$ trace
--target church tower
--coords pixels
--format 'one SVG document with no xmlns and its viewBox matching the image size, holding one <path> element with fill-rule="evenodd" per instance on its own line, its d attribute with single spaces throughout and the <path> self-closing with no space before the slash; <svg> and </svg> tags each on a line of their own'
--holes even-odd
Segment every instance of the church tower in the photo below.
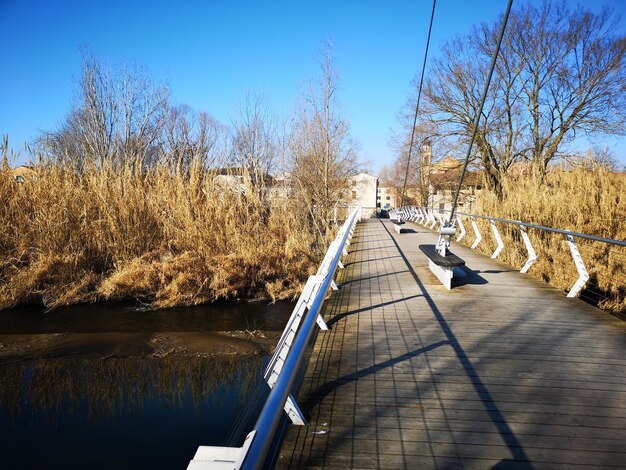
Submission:
<svg viewBox="0 0 626 470">
<path fill-rule="evenodd" d="M 432 157 L 432 148 L 430 138 L 426 137 L 422 143 L 420 150 L 421 155 L 422 159 L 422 167 L 427 167 L 431 165 Z"/>
</svg>

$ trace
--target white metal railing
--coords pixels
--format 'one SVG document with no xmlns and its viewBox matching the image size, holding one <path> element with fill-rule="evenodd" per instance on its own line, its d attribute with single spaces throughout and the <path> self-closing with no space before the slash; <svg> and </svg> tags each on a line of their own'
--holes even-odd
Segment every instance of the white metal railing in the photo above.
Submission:
<svg viewBox="0 0 626 470">
<path fill-rule="evenodd" d="M 467 233 L 462 218 L 464 217 L 470 220 L 476 238 L 471 248 L 476 249 L 483 239 L 482 235 L 477 224 L 476 219 L 488 220 L 496 242 L 497 246 L 491 256 L 495 260 L 505 247 L 504 242 L 498 229 L 496 223 L 512 224 L 518 226 L 522 240 L 528 253 L 528 257 L 520 272 L 525 274 L 538 259 L 528 234 L 528 229 L 535 229 L 564 235 L 568 244 L 572 257 L 578 273 L 578 278 L 566 296 L 575 298 L 586 285 L 590 277 L 576 243 L 576 238 L 580 238 L 612 245 L 626 247 L 626 241 L 622 241 L 575 232 L 518 221 L 480 215 L 457 212 L 451 225 L 457 225 L 461 231 L 455 241 L 461 241 Z M 445 214 L 450 214 L 451 210 L 438 210 L 431 207 L 419 206 L 406 206 L 399 209 L 402 219 L 420 223 L 433 230 L 438 223 L 442 226 L 448 223 Z"/>
<path fill-rule="evenodd" d="M 306 349 L 312 339 L 316 324 L 321 330 L 329 330 L 321 315 L 321 308 L 329 289 L 338 289 L 333 279 L 337 268 L 343 268 L 340 257 L 349 255 L 345 247 L 350 244 L 357 222 L 361 220 L 361 207 L 356 207 L 352 211 L 330 245 L 316 274 L 309 277 L 265 371 L 264 377 L 271 390 L 253 430 L 246 437 L 242 447 L 230 447 L 200 446 L 187 470 L 223 469 L 254 469 L 263 467 L 282 416 L 283 409 L 295 425 L 305 425 L 305 419 L 291 393 L 297 376 L 302 366 Z"/>
</svg>

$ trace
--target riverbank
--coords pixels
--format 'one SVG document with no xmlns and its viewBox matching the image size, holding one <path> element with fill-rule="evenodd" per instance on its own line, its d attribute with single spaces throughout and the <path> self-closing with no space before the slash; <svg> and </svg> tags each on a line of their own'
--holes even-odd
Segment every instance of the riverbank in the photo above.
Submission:
<svg viewBox="0 0 626 470">
<path fill-rule="evenodd" d="M 170 332 L 148 333 L 59 333 L 37 334 L 0 334 L 0 366 L 9 362 L 67 357 L 97 359 L 144 357 L 212 357 L 218 355 L 269 355 L 273 353 L 274 347 L 280 336 L 280 332 L 269 332 L 240 330 L 225 332 Z"/>
<path fill-rule="evenodd" d="M 208 305 L 157 310 L 147 310 L 133 302 L 122 302 L 107 304 L 85 304 L 66 307 L 49 312 L 36 308 L 13 309 L 0 312 L 0 365 L 7 362 L 69 357 L 74 358 L 144 358 L 233 356 L 265 356 L 272 353 L 287 320 L 293 309 L 293 303 L 281 301 L 275 303 L 224 301 Z"/>
<path fill-rule="evenodd" d="M 39 304 L 49 309 L 86 302 L 140 299 L 150 308 L 197 305 L 223 299 L 288 299 L 294 297 L 317 265 L 323 248 L 315 236 L 307 207 L 275 194 L 276 190 L 254 173 L 224 174 L 196 165 L 184 170 L 175 170 L 163 164 L 146 169 L 104 163 L 100 166 L 86 166 L 79 171 L 63 164 L 43 164 L 34 168 L 22 182 L 17 182 L 6 172 L 0 172 L 0 279 L 0 310 L 22 305 Z"/>
</svg>

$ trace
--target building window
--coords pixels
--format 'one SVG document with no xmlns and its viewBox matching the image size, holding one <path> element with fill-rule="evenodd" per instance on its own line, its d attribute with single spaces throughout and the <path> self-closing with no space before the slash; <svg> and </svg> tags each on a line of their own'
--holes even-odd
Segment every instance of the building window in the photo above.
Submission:
<svg viewBox="0 0 626 470">
<path fill-rule="evenodd" d="M 380 200 L 381 198 L 381 196 L 379 195 L 377 195 L 377 200 Z"/>
<path fill-rule="evenodd" d="M 381 193 L 381 189 L 379 188 L 377 188 L 377 193 Z"/>
<path fill-rule="evenodd" d="M 390 196 L 388 194 L 386 197 L 387 202 L 388 201 L 390 200 Z"/>
<path fill-rule="evenodd" d="M 357 193 L 356 191 L 352 191 L 352 198 L 355 199 L 357 198 Z"/>
</svg>

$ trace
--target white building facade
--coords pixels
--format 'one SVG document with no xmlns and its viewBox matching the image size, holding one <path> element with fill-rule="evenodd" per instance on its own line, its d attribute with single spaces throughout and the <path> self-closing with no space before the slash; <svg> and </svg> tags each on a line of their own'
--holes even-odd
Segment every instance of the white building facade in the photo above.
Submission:
<svg viewBox="0 0 626 470">
<path fill-rule="evenodd" d="M 351 205 L 361 205 L 363 211 L 363 215 L 374 213 L 376 211 L 377 201 L 378 177 L 365 173 L 360 173 L 351 177 L 346 202 Z"/>
</svg>

